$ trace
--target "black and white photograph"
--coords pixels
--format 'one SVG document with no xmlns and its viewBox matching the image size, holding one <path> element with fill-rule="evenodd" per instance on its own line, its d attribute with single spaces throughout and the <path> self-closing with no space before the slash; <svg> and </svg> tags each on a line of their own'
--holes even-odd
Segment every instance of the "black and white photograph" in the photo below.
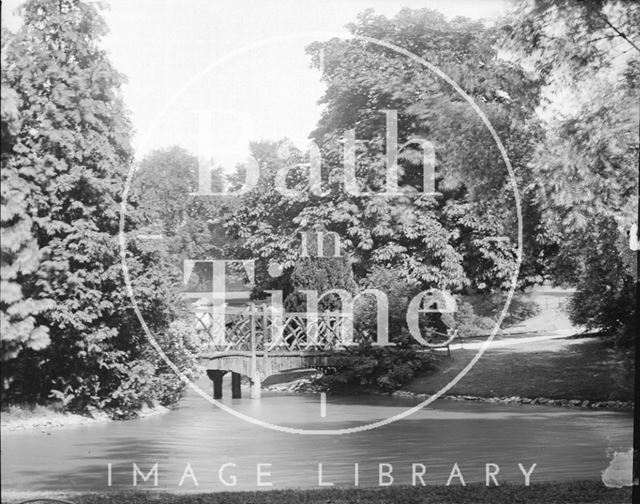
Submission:
<svg viewBox="0 0 640 504">
<path fill-rule="evenodd" d="M 640 106 L 640 2 L 618 0 L 3 0 L 1 58 L 1 502 L 9 504 L 563 504 L 640 502 L 636 400 Z"/>
</svg>

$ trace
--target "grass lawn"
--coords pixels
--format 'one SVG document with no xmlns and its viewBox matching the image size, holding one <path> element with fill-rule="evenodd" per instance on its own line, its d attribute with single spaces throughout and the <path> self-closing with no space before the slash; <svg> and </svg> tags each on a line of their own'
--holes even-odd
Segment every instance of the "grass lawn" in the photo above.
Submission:
<svg viewBox="0 0 640 504">
<path fill-rule="evenodd" d="M 594 401 L 633 400 L 634 389 L 633 350 L 624 351 L 612 349 L 602 340 L 594 338 L 572 340 L 563 350 L 518 352 L 507 349 L 489 349 L 470 371 L 448 394 L 488 397 L 507 397 L 516 396 L 533 398 L 542 397 L 553 399 L 574 399 Z M 415 379 L 403 389 L 416 393 L 434 393 L 448 383 L 471 359 L 478 351 L 458 349 L 452 351 L 452 357 L 438 356 L 437 371 Z"/>
<path fill-rule="evenodd" d="M 252 492 L 184 494 L 180 495 L 150 492 L 82 494 L 65 497 L 75 504 L 141 504 L 145 503 L 168 504 L 433 504 L 453 503 L 460 504 L 506 504 L 529 503 L 545 504 L 592 503 L 627 503 L 631 501 L 631 488 L 610 489 L 595 481 L 564 483 L 545 483 L 533 484 L 529 487 L 510 485 L 488 488 L 482 485 L 470 485 L 466 487 L 447 487 L 441 486 L 419 487 L 396 487 L 365 489 L 338 489 L 270 491 Z"/>
</svg>

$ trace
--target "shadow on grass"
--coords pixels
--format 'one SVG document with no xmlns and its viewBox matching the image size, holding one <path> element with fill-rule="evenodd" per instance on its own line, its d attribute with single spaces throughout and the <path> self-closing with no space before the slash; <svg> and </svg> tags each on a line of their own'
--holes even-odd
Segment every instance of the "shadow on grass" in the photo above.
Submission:
<svg viewBox="0 0 640 504">
<path fill-rule="evenodd" d="M 454 394 L 487 397 L 544 397 L 552 399 L 571 399 L 595 401 L 626 401 L 634 399 L 634 349 L 617 349 L 601 339 L 593 338 L 587 341 L 581 340 L 569 345 L 564 349 L 557 351 L 512 352 L 507 349 L 488 350 L 468 373 L 449 393 Z M 439 357 L 436 372 L 417 378 L 405 389 L 415 393 L 431 394 L 443 387 L 464 368 L 478 351 L 461 349 L 452 352 L 452 358 Z"/>
</svg>

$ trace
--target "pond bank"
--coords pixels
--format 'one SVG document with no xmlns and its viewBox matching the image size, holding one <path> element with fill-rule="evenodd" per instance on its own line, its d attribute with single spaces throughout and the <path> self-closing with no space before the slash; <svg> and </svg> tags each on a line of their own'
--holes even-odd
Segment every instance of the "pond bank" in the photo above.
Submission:
<svg viewBox="0 0 640 504">
<path fill-rule="evenodd" d="M 29 430 L 38 430 L 44 432 L 48 430 L 107 422 L 114 420 L 107 414 L 98 412 L 93 416 L 61 411 L 53 407 L 41 406 L 19 406 L 13 405 L 2 410 L 2 418 L 0 425 L 1 432 L 11 432 Z M 146 406 L 135 413 L 131 418 L 142 418 L 162 414 L 170 410 L 165 407 L 158 405 L 152 407 Z"/>
<path fill-rule="evenodd" d="M 522 404 L 591 409 L 630 411 L 634 409 L 634 401 L 622 401 L 618 400 L 608 401 L 595 401 L 576 399 L 555 399 L 543 397 L 530 398 L 517 396 L 506 397 L 494 396 L 487 397 L 470 395 L 443 395 L 442 399 L 461 401 L 473 401 L 503 404 Z M 312 377 L 305 377 L 288 382 L 275 384 L 265 387 L 268 391 L 280 393 L 319 393 L 320 389 L 314 385 Z M 425 400 L 432 394 L 419 393 L 403 390 L 399 390 L 389 394 L 392 398 Z M 389 395 L 371 391 L 368 394 L 379 395 Z"/>
<path fill-rule="evenodd" d="M 444 395 L 442 399 L 465 401 L 478 401 L 491 403 L 512 404 L 525 404 L 578 408 L 616 410 L 629 411 L 634 409 L 634 401 L 594 401 L 574 399 L 554 399 L 542 397 L 529 398 L 516 396 L 506 397 L 486 397 L 466 395 Z M 424 400 L 429 397 L 429 394 L 418 394 L 407 391 L 397 391 L 391 394 L 393 397 L 404 398 L 412 398 Z"/>
</svg>

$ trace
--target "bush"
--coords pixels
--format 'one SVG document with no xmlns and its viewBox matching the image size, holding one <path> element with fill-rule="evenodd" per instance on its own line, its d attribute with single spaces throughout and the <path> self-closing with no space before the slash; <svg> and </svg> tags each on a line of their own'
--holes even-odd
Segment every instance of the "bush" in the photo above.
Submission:
<svg viewBox="0 0 640 504">
<path fill-rule="evenodd" d="M 378 289 L 385 293 L 388 299 L 389 317 L 389 337 L 391 341 L 407 330 L 406 317 L 408 306 L 412 298 L 420 292 L 419 286 L 415 283 L 410 282 L 404 278 L 399 270 L 375 266 L 360 284 L 362 290 L 369 288 Z M 373 296 L 366 296 L 358 300 L 354 309 L 354 326 L 356 333 L 371 338 L 376 332 L 376 303 Z"/>
<path fill-rule="evenodd" d="M 197 359 L 202 347 L 200 336 L 194 331 L 193 324 L 185 320 L 176 320 L 170 324 L 168 331 L 160 334 L 157 339 L 158 343 L 171 362 L 189 379 L 194 379 L 200 370 Z M 176 403 L 184 394 L 186 385 L 174 371 L 170 368 L 156 351 L 151 348 L 150 361 L 154 363 L 155 372 L 153 380 L 153 399 L 164 405 L 170 405 Z"/>
<path fill-rule="evenodd" d="M 614 334 L 621 343 L 632 342 L 637 331 L 636 320 L 636 295 L 632 264 L 627 261 L 623 252 L 628 247 L 627 243 L 619 243 L 622 239 L 615 223 L 602 221 L 598 228 L 598 232 L 584 249 L 584 273 L 580 275 L 576 286 L 577 290 L 570 300 L 568 310 L 571 321 L 575 324 L 585 326 L 589 329 L 597 329 L 606 334 Z"/>
<path fill-rule="evenodd" d="M 458 334 L 462 337 L 473 337 L 487 334 L 492 330 L 495 325 L 495 321 L 491 318 L 477 315 L 473 306 L 468 300 L 462 300 L 457 303 L 458 310 L 454 317 Z"/>
<path fill-rule="evenodd" d="M 109 380 L 96 374 L 87 373 L 83 382 L 61 389 L 52 390 L 50 396 L 61 408 L 73 411 L 93 413 L 104 412 L 115 418 L 133 418 L 143 406 L 153 407 L 157 405 L 169 406 L 177 402 L 184 394 L 186 385 L 181 379 L 165 362 L 160 355 L 147 340 L 143 338 L 139 343 L 139 355 L 135 358 L 121 354 L 118 359 L 109 363 Z M 170 324 L 166 331 L 155 334 L 156 340 L 169 359 L 173 363 L 190 379 L 194 377 L 198 369 L 197 359 L 201 346 L 191 324 L 183 320 L 176 320 Z M 104 389 L 111 390 L 107 396 Z"/>
<path fill-rule="evenodd" d="M 434 356 L 429 352 L 424 351 L 422 347 L 412 344 L 411 336 L 404 332 L 394 340 L 397 346 L 382 347 L 374 346 L 368 341 L 361 341 L 357 346 L 350 348 L 347 354 L 335 356 L 335 372 L 321 377 L 316 380 L 316 384 L 328 392 L 341 393 L 368 392 L 372 390 L 389 393 L 400 388 L 411 381 L 418 374 L 433 368 Z"/>
</svg>

